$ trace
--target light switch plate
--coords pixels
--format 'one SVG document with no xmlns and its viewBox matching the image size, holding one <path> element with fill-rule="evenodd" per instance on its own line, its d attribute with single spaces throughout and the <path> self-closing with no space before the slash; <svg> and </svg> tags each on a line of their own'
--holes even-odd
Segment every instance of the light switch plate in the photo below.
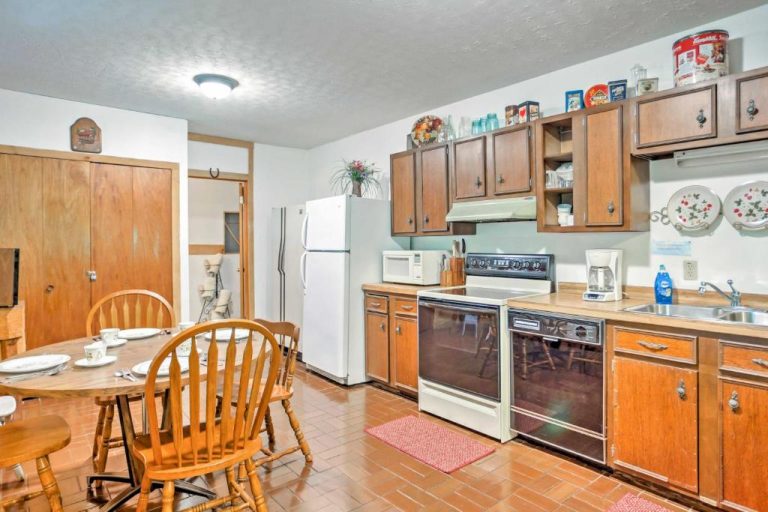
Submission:
<svg viewBox="0 0 768 512">
<path fill-rule="evenodd" d="M 683 279 L 687 281 L 694 281 L 698 280 L 698 264 L 697 260 L 683 260 Z"/>
</svg>

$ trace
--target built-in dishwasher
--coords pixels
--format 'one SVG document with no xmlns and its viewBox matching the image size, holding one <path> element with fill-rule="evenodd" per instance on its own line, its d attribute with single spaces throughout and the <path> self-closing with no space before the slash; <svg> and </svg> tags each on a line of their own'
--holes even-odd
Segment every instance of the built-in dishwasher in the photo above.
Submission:
<svg viewBox="0 0 768 512">
<path fill-rule="evenodd" d="M 565 315 L 509 309 L 508 322 L 512 351 L 512 374 L 511 429 L 520 436 L 544 443 L 591 461 L 605 463 L 604 349 L 604 321 Z"/>
</svg>

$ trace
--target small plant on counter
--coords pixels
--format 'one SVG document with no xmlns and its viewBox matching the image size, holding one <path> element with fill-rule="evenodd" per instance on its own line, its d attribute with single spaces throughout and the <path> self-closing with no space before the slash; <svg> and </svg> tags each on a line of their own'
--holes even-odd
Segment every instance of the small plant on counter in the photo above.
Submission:
<svg viewBox="0 0 768 512">
<path fill-rule="evenodd" d="M 356 160 L 348 161 L 344 160 L 344 167 L 335 171 L 331 179 L 331 184 L 334 189 L 346 194 L 351 184 L 351 193 L 361 198 L 363 194 L 369 195 L 371 191 L 381 193 L 381 188 L 378 176 L 381 172 L 375 165 L 364 160 Z"/>
</svg>

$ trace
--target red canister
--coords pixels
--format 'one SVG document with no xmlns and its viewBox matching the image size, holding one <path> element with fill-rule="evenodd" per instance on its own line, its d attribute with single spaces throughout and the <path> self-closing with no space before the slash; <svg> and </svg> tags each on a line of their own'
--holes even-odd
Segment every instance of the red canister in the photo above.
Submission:
<svg viewBox="0 0 768 512">
<path fill-rule="evenodd" d="M 723 30 L 708 30 L 680 38 L 673 44 L 674 68 L 674 80 L 675 86 L 680 86 L 717 78 L 728 74 L 727 43 L 729 36 L 728 32 Z"/>
</svg>

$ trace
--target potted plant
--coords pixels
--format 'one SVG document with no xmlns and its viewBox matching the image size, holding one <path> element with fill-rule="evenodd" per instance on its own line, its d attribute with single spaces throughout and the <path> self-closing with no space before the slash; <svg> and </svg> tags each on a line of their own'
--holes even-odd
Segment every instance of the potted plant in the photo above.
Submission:
<svg viewBox="0 0 768 512">
<path fill-rule="evenodd" d="M 344 166 L 333 173 L 331 184 L 333 188 L 339 190 L 345 194 L 351 185 L 351 193 L 356 196 L 360 197 L 372 190 L 377 191 L 381 191 L 379 180 L 377 176 L 381 171 L 375 167 L 375 164 L 362 160 L 356 160 L 348 161 L 344 160 Z"/>
</svg>

